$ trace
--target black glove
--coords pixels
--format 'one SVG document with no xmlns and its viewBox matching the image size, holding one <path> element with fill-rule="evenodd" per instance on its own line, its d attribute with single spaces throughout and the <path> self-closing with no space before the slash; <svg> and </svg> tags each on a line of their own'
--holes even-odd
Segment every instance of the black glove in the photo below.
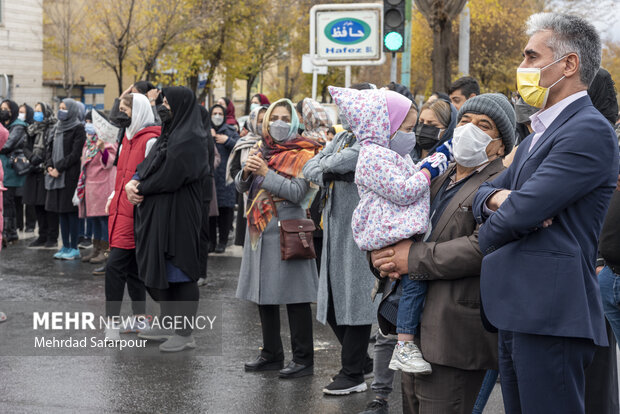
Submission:
<svg viewBox="0 0 620 414">
<path fill-rule="evenodd" d="M 324 183 L 327 185 L 332 182 L 335 181 L 354 182 L 355 178 L 355 174 L 353 171 L 344 174 L 332 173 L 324 173 L 323 176 Z"/>
</svg>

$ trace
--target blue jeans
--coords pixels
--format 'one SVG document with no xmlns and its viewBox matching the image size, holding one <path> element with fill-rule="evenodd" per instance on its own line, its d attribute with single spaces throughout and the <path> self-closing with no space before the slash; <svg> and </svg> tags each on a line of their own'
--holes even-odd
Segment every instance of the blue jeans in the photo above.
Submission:
<svg viewBox="0 0 620 414">
<path fill-rule="evenodd" d="M 620 275 L 615 274 L 607 265 L 601 271 L 598 276 L 604 312 L 607 319 L 614 333 L 617 342 L 620 343 Z"/>
<path fill-rule="evenodd" d="M 488 370 L 485 376 L 478 396 L 473 409 L 472 414 L 482 414 L 490 396 L 493 390 L 497 380 L 499 372 L 498 370 Z"/>
<path fill-rule="evenodd" d="M 93 239 L 108 242 L 108 216 L 101 216 L 99 217 L 91 217 L 87 219 L 89 224 L 92 226 Z"/>
<path fill-rule="evenodd" d="M 406 334 L 417 335 L 421 316 L 423 308 L 427 287 L 427 282 L 412 280 L 406 275 L 401 278 L 402 290 L 402 295 L 399 304 L 397 316 L 397 333 L 402 334 Z"/>
</svg>

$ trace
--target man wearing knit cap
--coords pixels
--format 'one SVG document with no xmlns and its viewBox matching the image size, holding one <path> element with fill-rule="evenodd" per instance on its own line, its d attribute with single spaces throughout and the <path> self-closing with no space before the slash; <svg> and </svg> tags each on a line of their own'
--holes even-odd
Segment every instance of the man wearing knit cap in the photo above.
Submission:
<svg viewBox="0 0 620 414">
<path fill-rule="evenodd" d="M 592 362 L 596 347 L 608 345 L 600 293 L 595 271 L 598 238 L 618 174 L 618 146 L 614 131 L 607 120 L 596 110 L 587 94 L 588 88 L 599 69 L 601 60 L 601 42 L 595 28 L 582 18 L 552 13 L 531 15 L 527 25 L 530 38 L 523 51 L 524 59 L 517 72 L 517 87 L 525 103 L 542 109 L 531 116 L 533 133 L 520 144 L 510 167 L 494 181 L 482 185 L 476 194 L 473 212 L 480 224 L 479 246 L 484 255 L 481 271 L 481 293 L 485 316 L 499 331 L 499 364 L 505 413 L 585 413 L 585 370 Z"/>
<path fill-rule="evenodd" d="M 402 372 L 403 407 L 405 413 L 471 413 L 487 370 L 497 368 L 497 335 L 484 330 L 480 313 L 480 268 L 482 257 L 477 240 L 478 226 L 472 212 L 473 197 L 481 184 L 494 179 L 504 170 L 502 158 L 514 146 L 515 115 L 511 105 L 505 96 L 497 94 L 486 94 L 469 99 L 460 110 L 452 144 L 455 162 L 443 175 L 436 178 L 431 185 L 430 229 L 423 241 L 404 240 L 395 245 L 372 253 L 371 257 L 376 277 L 396 279 L 403 277 L 428 281 L 428 290 L 420 325 L 419 346 L 426 360 L 431 363 L 432 373 L 422 378 Z M 391 330 L 380 315 L 379 324 L 383 332 Z"/>
</svg>

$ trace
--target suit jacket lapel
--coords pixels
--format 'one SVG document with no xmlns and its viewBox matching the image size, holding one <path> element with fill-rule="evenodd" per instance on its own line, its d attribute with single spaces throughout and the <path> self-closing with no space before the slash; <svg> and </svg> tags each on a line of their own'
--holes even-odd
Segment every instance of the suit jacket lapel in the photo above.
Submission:
<svg viewBox="0 0 620 414">
<path fill-rule="evenodd" d="M 493 175 L 503 170 L 503 163 L 501 157 L 489 163 L 481 172 L 475 174 L 467 180 L 454 196 L 444 210 L 442 216 L 437 223 L 437 227 L 433 229 L 429 240 L 437 240 L 445 228 L 456 211 L 461 207 L 461 203 L 465 200 L 472 194 L 477 191 L 481 184 Z"/>
</svg>

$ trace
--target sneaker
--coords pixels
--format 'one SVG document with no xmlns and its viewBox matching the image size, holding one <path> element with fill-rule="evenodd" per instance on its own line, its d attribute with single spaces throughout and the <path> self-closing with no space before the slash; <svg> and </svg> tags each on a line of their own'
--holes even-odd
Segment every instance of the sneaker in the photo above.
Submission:
<svg viewBox="0 0 620 414">
<path fill-rule="evenodd" d="M 195 340 L 191 334 L 186 337 L 175 334 L 175 335 L 170 338 L 159 346 L 160 351 L 165 352 L 178 352 L 182 351 L 186 349 L 194 349 L 196 346 Z"/>
<path fill-rule="evenodd" d="M 63 256 L 71 250 L 63 246 L 53 257 L 58 260 L 62 259 Z"/>
<path fill-rule="evenodd" d="M 144 339 L 150 340 L 161 341 L 161 342 L 166 341 L 176 335 L 174 333 L 172 330 L 163 329 L 159 328 L 151 329 L 146 331 L 138 333 L 137 337 Z"/>
<path fill-rule="evenodd" d="M 324 394 L 331 395 L 338 395 L 336 396 L 348 395 L 354 393 L 365 392 L 368 388 L 366 382 L 363 381 L 360 383 L 349 378 L 349 377 L 339 374 L 334 379 L 332 383 L 331 383 L 322 390 Z"/>
<path fill-rule="evenodd" d="M 366 406 L 366 410 L 358 414 L 388 414 L 388 401 L 384 399 L 380 398 L 376 398 Z"/>
<path fill-rule="evenodd" d="M 26 228 L 24 232 L 27 233 L 32 233 L 36 230 L 35 229 L 34 227 L 30 227 Z"/>
<path fill-rule="evenodd" d="M 93 245 L 92 240 L 87 238 L 82 238 L 79 240 L 78 247 L 80 249 L 84 249 L 91 248 Z"/>
<path fill-rule="evenodd" d="M 40 237 L 36 239 L 27 246 L 30 248 L 37 248 L 44 247 L 46 244 L 46 240 Z"/>
<path fill-rule="evenodd" d="M 60 258 L 63 260 L 73 260 L 80 259 L 80 253 L 79 249 L 68 249 L 68 251 L 62 255 L 61 256 Z"/>
<path fill-rule="evenodd" d="M 92 273 L 93 275 L 98 276 L 105 275 L 106 270 L 106 266 L 105 264 L 101 266 L 94 269 Z"/>
<path fill-rule="evenodd" d="M 432 371 L 431 366 L 428 362 L 424 360 L 422 354 L 416 345 L 411 341 L 407 341 L 403 345 L 397 344 L 394 350 L 392 358 L 389 365 L 389 368 L 395 371 L 399 370 L 410 373 L 419 374 L 430 374 Z"/>
<path fill-rule="evenodd" d="M 143 317 L 132 316 L 126 324 L 120 326 L 120 333 L 124 334 L 131 333 L 137 333 L 149 331 L 150 327 L 147 320 Z"/>
<path fill-rule="evenodd" d="M 44 248 L 49 249 L 57 248 L 58 246 L 58 241 L 56 240 L 48 240 L 45 244 Z"/>
<path fill-rule="evenodd" d="M 198 279 L 197 284 L 199 287 L 202 286 L 206 285 L 207 283 L 207 282 L 206 278 L 202 278 L 202 277 Z"/>
<path fill-rule="evenodd" d="M 226 244 L 224 243 L 218 243 L 214 250 L 214 253 L 219 254 L 221 254 L 225 252 L 226 248 Z"/>
</svg>

